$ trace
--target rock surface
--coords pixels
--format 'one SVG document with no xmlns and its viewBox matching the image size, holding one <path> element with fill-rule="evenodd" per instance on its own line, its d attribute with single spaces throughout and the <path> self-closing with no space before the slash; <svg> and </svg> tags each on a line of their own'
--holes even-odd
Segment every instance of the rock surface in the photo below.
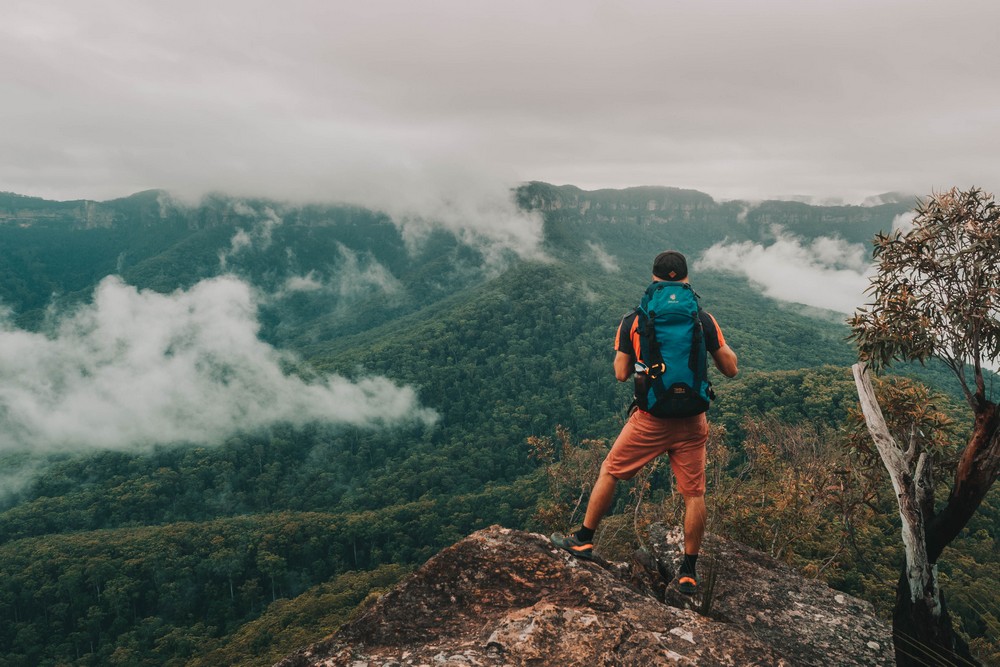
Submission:
<svg viewBox="0 0 1000 667">
<path fill-rule="evenodd" d="M 329 638 L 281 661 L 280 667 L 444 665 L 707 665 L 893 665 L 890 629 L 875 617 L 869 604 L 802 577 L 767 556 L 736 543 L 708 536 L 699 565 L 702 595 L 682 596 L 670 581 L 681 554 L 679 533 L 655 525 L 650 532 L 650 552 L 638 552 L 631 563 L 586 562 L 552 547 L 546 537 L 493 526 L 475 533 L 440 553 Z M 709 596 L 706 586 L 713 563 L 716 574 L 714 594 Z"/>
</svg>

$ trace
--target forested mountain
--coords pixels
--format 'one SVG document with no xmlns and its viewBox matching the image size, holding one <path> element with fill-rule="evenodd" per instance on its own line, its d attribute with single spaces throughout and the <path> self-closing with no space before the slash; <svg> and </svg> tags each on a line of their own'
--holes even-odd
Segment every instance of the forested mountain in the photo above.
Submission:
<svg viewBox="0 0 1000 667">
<path fill-rule="evenodd" d="M 689 255 L 695 288 L 740 357 L 741 378 L 714 377 L 720 398 L 712 412 L 730 461 L 718 474 L 747 486 L 779 489 L 787 480 L 757 477 L 759 423 L 837 434 L 847 452 L 853 389 L 847 366 L 855 359 L 841 315 L 767 297 L 758 282 L 710 261 L 710 248 L 767 248 L 777 242 L 813 246 L 833 271 L 844 269 L 839 252 L 890 228 L 911 204 L 824 207 L 788 202 L 717 202 L 703 193 L 666 188 L 595 191 L 532 182 L 515 190 L 514 222 L 409 220 L 351 206 L 301 205 L 212 195 L 195 206 L 153 190 L 110 202 L 56 202 L 0 194 L 0 341 L 0 449 L 5 493 L 0 521 L 0 664 L 264 664 L 330 631 L 356 604 L 461 536 L 489 524 L 544 529 L 553 496 L 552 463 L 535 459 L 531 442 L 567 433 L 579 451 L 616 435 L 632 390 L 614 381 L 610 368 L 612 335 L 648 281 L 653 255 L 669 246 Z M 211 380 L 195 404 L 235 403 L 236 427 L 192 438 L 174 422 L 198 423 L 198 404 L 151 414 L 146 425 L 108 419 L 135 429 L 134 443 L 85 420 L 61 387 L 116 372 L 92 389 L 96 402 L 124 385 L 139 394 L 189 390 L 145 373 L 151 366 L 82 361 L 79 352 L 127 356 L 159 337 L 155 308 L 141 334 L 118 325 L 124 311 L 141 304 L 179 304 L 172 319 L 198 322 L 174 332 L 153 361 L 169 367 L 190 355 L 197 378 Z M 779 556 L 884 605 L 899 565 L 893 505 L 874 495 L 854 507 L 851 522 L 829 520 Z M 230 391 L 250 372 L 205 341 L 230 331 L 211 327 L 224 302 L 208 300 L 205 284 L 247 297 L 236 322 L 251 325 L 260 352 L 300 394 L 327 393 L 400 418 L 322 418 L 304 408 L 287 409 L 268 422 L 253 414 L 288 399 L 279 393 L 242 412 Z M 963 567 L 944 574 L 973 592 L 953 598 L 967 636 L 985 652 L 998 650 L 995 540 L 1000 523 L 995 492 L 952 560 Z M 51 352 L 48 383 L 22 381 L 18 347 Z M 762 541 L 774 507 L 719 507 L 719 512 L 752 512 L 742 539 Z M 50 409 L 50 420 L 80 419 L 54 434 L 30 420 L 29 410 Z M 670 503 L 668 475 L 661 469 L 651 478 L 656 502 Z M 913 369 L 945 395 L 954 391 L 943 373 Z M 394 399 L 412 390 L 411 407 L 396 409 Z M 98 334 L 115 338 L 107 353 Z M 942 395 L 938 405 L 962 414 Z M 335 393 L 341 379 L 354 393 Z M 836 514 L 832 504 L 814 510 Z"/>
</svg>

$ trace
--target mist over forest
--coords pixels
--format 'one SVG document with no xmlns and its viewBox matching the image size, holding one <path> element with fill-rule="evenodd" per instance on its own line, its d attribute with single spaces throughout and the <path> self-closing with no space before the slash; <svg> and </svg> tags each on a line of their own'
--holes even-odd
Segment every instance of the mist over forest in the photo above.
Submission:
<svg viewBox="0 0 1000 667">
<path fill-rule="evenodd" d="M 607 447 L 620 428 L 632 391 L 611 373 L 612 339 L 620 317 L 637 304 L 656 252 L 673 247 L 688 255 L 694 287 L 740 357 L 739 378 L 712 377 L 719 398 L 709 414 L 724 458 L 713 490 L 752 488 L 780 498 L 794 452 L 776 460 L 768 477 L 747 464 L 762 453 L 760 433 L 809 435 L 827 444 L 815 465 L 862 466 L 850 447 L 857 401 L 848 366 L 858 359 L 843 321 L 866 299 L 874 234 L 909 226 L 917 198 L 890 194 L 861 205 L 819 205 L 790 201 L 718 201 L 701 192 L 662 186 L 595 191 L 531 181 L 504 193 L 408 209 L 291 202 L 213 194 L 193 202 L 156 189 L 109 201 L 56 201 L 0 193 L 0 654 L 0 664 L 266 664 L 329 633 L 363 601 L 465 534 L 494 523 L 538 531 L 577 519 L 547 474 L 555 462 L 531 458 L 530 439 L 566 437 L 576 449 Z M 891 486 L 857 501 L 847 526 L 829 498 L 791 517 L 772 507 L 713 506 L 712 526 L 765 551 L 773 522 L 812 526 L 781 551 L 781 559 L 889 612 L 901 556 Z M 1000 652 L 996 538 L 1000 525 L 1000 501 L 994 488 L 977 517 L 940 563 L 961 633 L 984 659 Z M 950 453 L 965 432 L 958 385 L 943 367 L 900 365 L 891 381 L 926 384 L 935 405 L 955 418 Z M 677 501 L 667 469 L 652 472 L 650 506 L 668 518 Z M 614 508 L 619 515 L 633 502 L 623 489 Z"/>
</svg>

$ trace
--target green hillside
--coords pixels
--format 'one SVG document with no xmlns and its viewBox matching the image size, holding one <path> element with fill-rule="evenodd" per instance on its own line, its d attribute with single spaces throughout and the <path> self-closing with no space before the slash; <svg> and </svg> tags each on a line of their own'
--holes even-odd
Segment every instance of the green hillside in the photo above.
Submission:
<svg viewBox="0 0 1000 667">
<path fill-rule="evenodd" d="M 510 250 L 494 255 L 442 227 L 433 229 L 414 245 L 387 215 L 347 206 L 302 206 L 215 196 L 192 208 L 155 191 L 112 202 L 54 202 L 4 195 L 0 200 L 0 301 L 12 311 L 11 326 L 52 334 L 52 309 L 80 307 L 103 277 L 116 272 L 130 285 L 167 294 L 224 273 L 236 274 L 256 289 L 263 340 L 297 355 L 293 370 L 305 377 L 380 375 L 416 388 L 421 405 L 439 414 L 435 425 L 413 422 L 378 428 L 277 424 L 267 431 L 238 433 L 207 447 L 171 442 L 143 450 L 51 453 L 0 452 L 6 467 L 29 480 L 5 498 L 0 526 L 0 665 L 245 664 L 275 657 L 334 629 L 317 624 L 316 613 L 340 623 L 354 605 L 470 531 L 495 523 L 540 530 L 538 509 L 552 494 L 545 467 L 532 457 L 528 439 L 552 437 L 563 426 L 576 441 L 613 439 L 620 427 L 632 389 L 613 380 L 611 343 L 618 321 L 645 288 L 652 256 L 662 248 L 677 247 L 693 257 L 720 240 L 771 241 L 775 224 L 807 241 L 823 235 L 864 243 L 908 207 L 815 207 L 786 202 L 716 202 L 702 193 L 660 187 L 594 192 L 533 182 L 516 191 L 519 204 L 541 216 L 543 256 L 525 260 Z M 743 370 L 735 381 L 713 375 L 720 398 L 712 418 L 726 429 L 731 462 L 724 474 L 740 479 L 747 417 L 847 432 L 854 391 L 846 367 L 855 359 L 844 324 L 765 297 L 748 280 L 706 270 L 691 275 L 704 307 L 718 318 Z M 898 548 L 891 498 L 874 497 L 856 538 L 872 549 L 870 564 L 836 553 L 843 528 L 817 528 L 815 539 L 785 558 L 802 567 L 831 559 L 824 576 L 855 595 L 892 590 Z M 987 587 L 998 525 L 995 491 L 957 559 Z M 995 591 L 982 609 L 961 597 L 956 605 L 969 638 L 997 643 Z M 954 391 L 940 371 L 915 370 L 945 393 Z M 653 486 L 669 488 L 668 476 L 660 470 Z"/>
</svg>

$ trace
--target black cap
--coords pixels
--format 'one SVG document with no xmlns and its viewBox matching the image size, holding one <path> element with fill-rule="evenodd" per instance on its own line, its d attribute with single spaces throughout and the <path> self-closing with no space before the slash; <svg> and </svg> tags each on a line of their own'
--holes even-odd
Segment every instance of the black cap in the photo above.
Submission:
<svg viewBox="0 0 1000 667">
<path fill-rule="evenodd" d="M 663 280 L 670 281 L 680 281 L 687 277 L 688 273 L 687 264 L 684 255 L 679 252 L 672 250 L 660 253 L 655 259 L 653 265 L 653 275 Z"/>
</svg>

